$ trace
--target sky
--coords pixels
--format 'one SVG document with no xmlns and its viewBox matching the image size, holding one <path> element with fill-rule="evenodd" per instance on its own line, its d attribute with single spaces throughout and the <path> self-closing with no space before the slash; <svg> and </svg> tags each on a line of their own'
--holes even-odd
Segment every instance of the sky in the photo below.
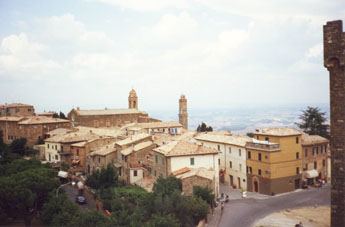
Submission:
<svg viewBox="0 0 345 227">
<path fill-rule="evenodd" d="M 139 110 L 177 110 L 179 96 L 184 93 L 188 101 L 188 108 L 227 108 L 231 107 L 311 103 L 329 103 L 329 82 L 328 72 L 323 66 L 322 26 L 331 20 L 345 19 L 345 4 L 343 0 L 148 0 L 13 0 L 0 0 L 0 104 L 17 102 L 35 105 L 36 112 L 54 110 L 67 112 L 78 105 L 81 109 L 104 108 L 127 108 L 129 91 L 134 87 L 139 98 Z"/>
</svg>

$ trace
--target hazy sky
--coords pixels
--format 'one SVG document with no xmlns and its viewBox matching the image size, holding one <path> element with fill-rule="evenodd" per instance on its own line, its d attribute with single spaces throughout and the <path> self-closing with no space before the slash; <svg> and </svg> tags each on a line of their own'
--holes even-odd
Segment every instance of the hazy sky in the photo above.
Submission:
<svg viewBox="0 0 345 227">
<path fill-rule="evenodd" d="M 37 112 L 45 110 L 69 110 L 74 106 L 85 108 L 126 108 L 129 90 L 134 87 L 139 97 L 139 108 L 143 110 L 158 109 L 177 109 L 179 95 L 184 92 L 188 100 L 189 108 L 215 108 L 282 103 L 316 103 L 329 101 L 329 91 L 328 72 L 323 66 L 322 27 L 328 20 L 345 19 L 345 0 L 165 0 L 58 0 L 54 1 L 40 0 L 0 0 L 0 103 L 22 102 L 35 105 Z"/>
</svg>

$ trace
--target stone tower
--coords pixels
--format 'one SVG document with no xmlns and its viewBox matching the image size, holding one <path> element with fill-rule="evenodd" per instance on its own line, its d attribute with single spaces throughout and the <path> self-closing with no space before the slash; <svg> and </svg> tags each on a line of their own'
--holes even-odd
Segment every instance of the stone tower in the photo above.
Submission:
<svg viewBox="0 0 345 227">
<path fill-rule="evenodd" d="M 138 109 L 138 98 L 136 93 L 134 89 L 132 89 L 129 94 L 128 101 L 128 108 L 131 109 Z"/>
<path fill-rule="evenodd" d="M 187 104 L 187 98 L 186 100 L 185 95 L 182 94 L 179 100 L 179 123 L 182 124 L 182 125 L 184 129 L 188 129 L 188 121 Z"/>
<path fill-rule="evenodd" d="M 329 72 L 330 84 L 330 107 L 331 129 L 331 139 L 330 137 L 331 150 L 331 226 L 345 226 L 345 176 L 344 172 L 345 166 L 345 91 L 345 73 L 344 69 L 345 65 L 345 34 L 343 30 L 342 20 L 328 22 L 323 28 L 324 38 L 324 65 Z"/>
</svg>

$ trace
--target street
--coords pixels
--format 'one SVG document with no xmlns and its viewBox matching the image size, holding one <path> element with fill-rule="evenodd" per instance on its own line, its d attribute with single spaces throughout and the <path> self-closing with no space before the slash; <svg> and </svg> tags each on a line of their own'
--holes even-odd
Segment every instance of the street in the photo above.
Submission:
<svg viewBox="0 0 345 227">
<path fill-rule="evenodd" d="M 224 213 L 221 218 L 219 224 L 220 227 L 251 227 L 255 222 L 268 215 L 277 211 L 294 208 L 318 205 L 330 205 L 330 185 L 327 185 L 321 188 L 313 188 L 301 191 L 289 193 L 287 194 L 274 196 L 268 199 L 256 199 L 252 198 L 248 199 L 242 199 L 232 200 L 225 205 Z"/>
<path fill-rule="evenodd" d="M 87 193 L 83 193 L 84 198 L 85 196 L 86 202 L 85 204 L 80 204 L 76 203 L 76 198 L 78 194 L 78 190 L 77 188 L 72 186 L 73 185 L 66 185 L 66 186 L 62 188 L 66 191 L 66 193 L 71 200 L 75 203 L 79 205 L 81 209 L 88 211 L 94 210 L 96 209 L 96 205 L 94 201 Z"/>
</svg>

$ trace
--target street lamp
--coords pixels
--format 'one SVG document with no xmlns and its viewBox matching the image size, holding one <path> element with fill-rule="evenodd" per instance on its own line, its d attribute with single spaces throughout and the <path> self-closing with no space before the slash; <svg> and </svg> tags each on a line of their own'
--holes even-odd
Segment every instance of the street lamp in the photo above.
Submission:
<svg viewBox="0 0 345 227">
<path fill-rule="evenodd" d="M 68 182 L 68 183 L 61 185 L 57 188 L 56 195 L 56 197 L 58 197 L 58 193 L 60 188 L 62 188 L 62 187 L 67 185 L 71 183 L 72 182 Z"/>
</svg>

